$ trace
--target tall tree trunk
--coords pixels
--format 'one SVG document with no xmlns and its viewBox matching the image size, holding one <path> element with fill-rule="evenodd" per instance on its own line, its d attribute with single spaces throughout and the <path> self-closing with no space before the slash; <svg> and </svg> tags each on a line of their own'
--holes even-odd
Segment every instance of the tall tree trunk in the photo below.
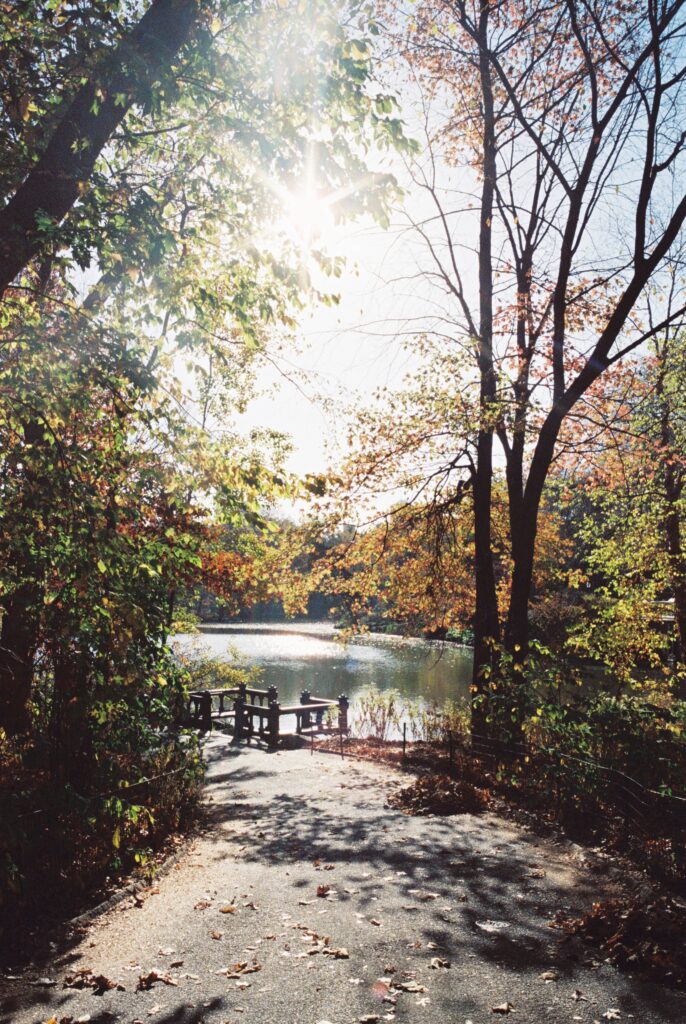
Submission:
<svg viewBox="0 0 686 1024">
<path fill-rule="evenodd" d="M 63 646 L 59 643 L 54 646 L 52 657 L 54 685 L 51 721 L 51 771 L 54 779 L 70 783 L 83 793 L 88 790 L 94 762 L 93 751 L 91 704 L 88 691 L 90 680 L 88 660 L 72 649 L 68 643 Z"/>
<path fill-rule="evenodd" d="M 679 647 L 679 660 L 683 673 L 686 668 L 686 559 L 684 555 L 681 531 L 680 514 L 678 504 L 680 489 L 675 481 L 672 469 L 668 467 L 665 483 L 667 506 L 663 521 L 669 560 L 669 568 L 674 599 L 674 611 Z M 680 675 L 677 682 L 675 695 L 682 700 L 686 700 L 686 678 Z"/>
<path fill-rule="evenodd" d="M 500 639 L 500 629 L 491 539 L 491 498 L 492 468 L 491 463 L 492 437 L 483 432 L 482 454 L 474 482 L 475 552 L 475 611 L 473 623 L 474 641 L 473 690 L 475 697 L 472 714 L 474 731 L 483 732 L 487 729 L 487 697 L 491 683 L 496 679 L 498 667 L 498 647 Z"/>
<path fill-rule="evenodd" d="M 561 409 L 549 415 L 541 430 L 528 475 L 519 522 L 511 539 L 513 563 L 514 563 L 509 606 L 505 632 L 505 647 L 519 665 L 528 654 L 529 644 L 529 606 L 531 595 L 539 510 L 543 490 L 552 460 L 563 414 Z"/>
<path fill-rule="evenodd" d="M 38 645 L 43 588 L 30 547 L 20 540 L 14 549 L 10 548 L 9 558 L 18 583 L 2 604 L 2 625 L 0 631 L 0 726 L 11 736 L 27 731 L 30 725 L 29 702 L 32 690 L 35 654 Z M 39 451 L 45 443 L 43 425 L 39 419 L 33 417 L 24 423 L 23 430 L 25 446 L 22 451 L 21 502 L 26 517 L 31 517 L 36 511 L 35 496 L 49 494 L 50 481 L 32 458 L 32 452 Z"/>
<path fill-rule="evenodd" d="M 155 0 L 138 23 L 112 53 L 106 55 L 71 101 L 39 158 L 27 168 L 28 173 L 14 195 L 0 212 L 0 295 L 45 245 L 45 233 L 40 230 L 37 221 L 38 215 L 47 216 L 54 225 L 59 224 L 75 203 L 91 176 L 98 157 L 129 109 L 164 70 L 168 68 L 179 50 L 188 39 L 201 7 L 199 0 Z"/>
<path fill-rule="evenodd" d="M 33 682 L 34 660 L 38 639 L 39 620 L 37 607 L 40 594 L 39 589 L 35 583 L 24 583 L 14 591 L 5 605 L 0 633 L 0 726 L 8 735 L 13 736 L 28 731 L 30 725 L 29 704 Z"/>
<path fill-rule="evenodd" d="M 686 679 L 683 674 L 686 669 L 686 557 L 683 550 L 680 502 L 683 490 L 683 471 L 677 467 L 679 459 L 671 457 L 675 454 L 676 443 L 672 421 L 673 412 L 664 382 L 668 371 L 668 341 L 658 353 L 661 363 L 656 386 L 656 392 L 661 409 L 660 420 L 660 439 L 662 451 L 662 481 L 665 506 L 662 521 L 669 562 L 669 575 L 674 598 L 674 611 L 679 647 L 679 660 L 682 672 L 677 674 L 675 694 L 679 699 L 686 700 Z"/>
<path fill-rule="evenodd" d="M 474 621 L 474 651 L 473 690 L 475 697 L 473 712 L 473 728 L 482 732 L 487 726 L 487 692 L 497 666 L 497 647 L 500 635 L 492 545 L 492 460 L 494 425 L 493 420 L 497 386 L 493 355 L 493 299 L 492 226 L 496 172 L 496 149 L 494 103 L 488 47 L 489 9 L 488 0 L 482 0 L 479 21 L 479 40 L 480 78 L 483 101 L 483 177 L 480 216 L 479 261 L 479 294 L 480 314 L 478 348 L 478 362 L 480 377 L 480 417 L 476 465 L 473 483 L 473 496 L 475 539 L 475 571 L 476 603 Z"/>
</svg>

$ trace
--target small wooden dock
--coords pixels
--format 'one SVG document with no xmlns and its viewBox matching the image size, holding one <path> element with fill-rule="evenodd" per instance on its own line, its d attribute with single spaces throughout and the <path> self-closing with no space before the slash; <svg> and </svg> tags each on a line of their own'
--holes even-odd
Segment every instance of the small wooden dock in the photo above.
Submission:
<svg viewBox="0 0 686 1024">
<path fill-rule="evenodd" d="M 280 703 L 277 688 L 272 686 L 265 690 L 241 684 L 233 688 L 192 691 L 189 695 L 189 712 L 191 724 L 202 732 L 210 732 L 215 724 L 228 726 L 236 739 L 258 738 L 275 748 L 288 736 L 297 735 L 310 736 L 332 734 L 343 736 L 349 732 L 348 716 L 349 702 L 345 694 L 333 699 L 314 696 L 307 690 L 302 691 L 299 703 L 284 705 Z M 282 730 L 282 718 L 294 715 L 296 723 L 295 732 Z"/>
</svg>

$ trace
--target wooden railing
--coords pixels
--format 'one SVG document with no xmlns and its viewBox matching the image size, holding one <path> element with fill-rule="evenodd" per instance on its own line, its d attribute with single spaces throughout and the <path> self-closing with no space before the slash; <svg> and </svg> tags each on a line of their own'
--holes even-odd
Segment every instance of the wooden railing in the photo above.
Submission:
<svg viewBox="0 0 686 1024">
<path fill-rule="evenodd" d="M 232 688 L 194 691 L 189 694 L 190 723 L 204 732 L 210 732 L 214 723 L 225 723 L 232 727 L 234 738 L 241 739 L 257 736 L 273 747 L 277 746 L 286 734 L 281 727 L 281 719 L 285 716 L 296 716 L 296 735 L 335 732 L 344 735 L 348 732 L 348 717 L 349 701 L 345 695 L 332 699 L 313 696 L 306 690 L 302 690 L 299 704 L 283 705 L 279 703 L 277 687 L 272 686 L 265 690 L 240 684 Z M 325 714 L 336 709 L 336 726 L 325 725 Z"/>
</svg>

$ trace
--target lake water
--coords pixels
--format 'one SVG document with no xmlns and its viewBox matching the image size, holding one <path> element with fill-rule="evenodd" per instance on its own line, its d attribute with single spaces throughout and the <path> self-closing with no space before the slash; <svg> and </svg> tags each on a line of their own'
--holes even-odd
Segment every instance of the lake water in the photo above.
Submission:
<svg viewBox="0 0 686 1024">
<path fill-rule="evenodd" d="M 355 638 L 346 643 L 337 639 L 331 626 L 323 623 L 293 623 L 204 627 L 200 641 L 212 654 L 231 658 L 235 653 L 241 659 L 259 667 L 262 681 L 258 686 L 277 686 L 281 703 L 291 703 L 298 700 L 303 689 L 308 689 L 312 695 L 335 698 L 344 693 L 352 701 L 372 685 L 381 690 L 396 689 L 403 695 L 439 702 L 468 696 L 472 667 L 472 649 L 429 641 L 374 635 Z M 180 644 L 188 644 L 190 637 L 178 637 Z"/>
</svg>

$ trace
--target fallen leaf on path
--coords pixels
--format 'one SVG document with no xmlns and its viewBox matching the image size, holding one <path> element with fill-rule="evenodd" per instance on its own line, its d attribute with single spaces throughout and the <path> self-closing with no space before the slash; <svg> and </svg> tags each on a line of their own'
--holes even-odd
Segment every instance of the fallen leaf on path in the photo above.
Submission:
<svg viewBox="0 0 686 1024">
<path fill-rule="evenodd" d="M 172 969 L 177 968 L 183 966 L 184 962 L 183 960 L 175 960 L 170 963 L 170 966 Z"/>
<path fill-rule="evenodd" d="M 430 965 L 429 965 L 431 969 L 450 968 L 452 963 L 446 959 L 438 957 L 431 958 Z"/>
<path fill-rule="evenodd" d="M 577 988 L 572 995 L 572 999 L 576 1002 L 583 1001 L 588 1001 L 588 998 L 584 995 L 582 991 Z"/>
<path fill-rule="evenodd" d="M 413 980 L 407 980 L 399 983 L 395 986 L 405 992 L 418 993 L 423 993 L 427 992 L 426 987 Z"/>
<path fill-rule="evenodd" d="M 219 909 L 221 914 L 231 914 L 235 913 L 237 909 L 234 905 L 229 904 Z"/>
<path fill-rule="evenodd" d="M 213 940 L 221 940 L 223 937 L 224 932 L 216 931 L 212 931 L 211 930 L 210 935 Z"/>
<path fill-rule="evenodd" d="M 202 899 L 194 905 L 194 909 L 199 910 L 206 909 L 211 905 L 211 901 L 206 899 Z"/>
<path fill-rule="evenodd" d="M 602 1014 L 603 1019 L 610 1021 L 611 1020 L 621 1020 L 621 1014 L 619 1010 L 615 1008 L 609 1008 L 606 1012 Z"/>
<path fill-rule="evenodd" d="M 172 955 L 177 950 L 173 947 L 167 947 L 159 950 L 159 955 L 164 956 Z"/>
<path fill-rule="evenodd" d="M 322 898 L 327 896 L 330 891 L 330 886 L 326 885 L 318 885 L 316 892 L 317 897 L 321 897 Z"/>
<path fill-rule="evenodd" d="M 261 971 L 262 967 L 256 960 L 251 962 L 238 962 L 233 964 L 230 968 L 226 968 L 227 976 L 230 979 L 237 978 L 241 976 Z M 216 972 L 220 974 L 225 972 Z"/>
<path fill-rule="evenodd" d="M 115 982 L 103 975 L 94 975 L 90 969 L 84 968 L 66 977 L 63 983 L 64 988 L 84 989 L 89 988 L 93 990 L 94 995 L 102 995 L 107 991 L 114 989 L 121 991 L 126 991 L 122 984 Z"/>
<path fill-rule="evenodd" d="M 177 981 L 168 975 L 159 974 L 158 972 L 153 970 L 146 975 L 140 975 L 136 991 L 151 990 L 155 983 L 159 982 L 169 986 L 177 986 Z"/>
<path fill-rule="evenodd" d="M 509 922 L 494 920 L 489 920 L 482 922 L 475 922 L 477 928 L 488 933 L 495 933 L 506 929 L 510 927 L 510 923 Z"/>
<path fill-rule="evenodd" d="M 497 1006 L 491 1008 L 492 1012 L 495 1013 L 505 1015 L 510 1013 L 514 1011 L 514 1006 L 509 1002 L 505 1002 Z"/>
<path fill-rule="evenodd" d="M 147 1010 L 148 1016 L 153 1016 L 160 1012 L 162 1008 L 161 1004 L 157 1004 Z"/>
<path fill-rule="evenodd" d="M 423 901 L 427 901 L 434 900 L 439 898 L 439 894 L 419 889 L 411 889 L 407 891 L 412 895 L 416 895 L 419 899 Z"/>
<path fill-rule="evenodd" d="M 382 922 L 375 918 L 370 918 L 370 922 L 372 925 L 380 927 Z"/>
<path fill-rule="evenodd" d="M 557 971 L 553 970 L 547 970 L 539 975 L 540 979 L 545 981 L 547 983 L 552 982 L 558 980 L 558 975 Z"/>
</svg>

